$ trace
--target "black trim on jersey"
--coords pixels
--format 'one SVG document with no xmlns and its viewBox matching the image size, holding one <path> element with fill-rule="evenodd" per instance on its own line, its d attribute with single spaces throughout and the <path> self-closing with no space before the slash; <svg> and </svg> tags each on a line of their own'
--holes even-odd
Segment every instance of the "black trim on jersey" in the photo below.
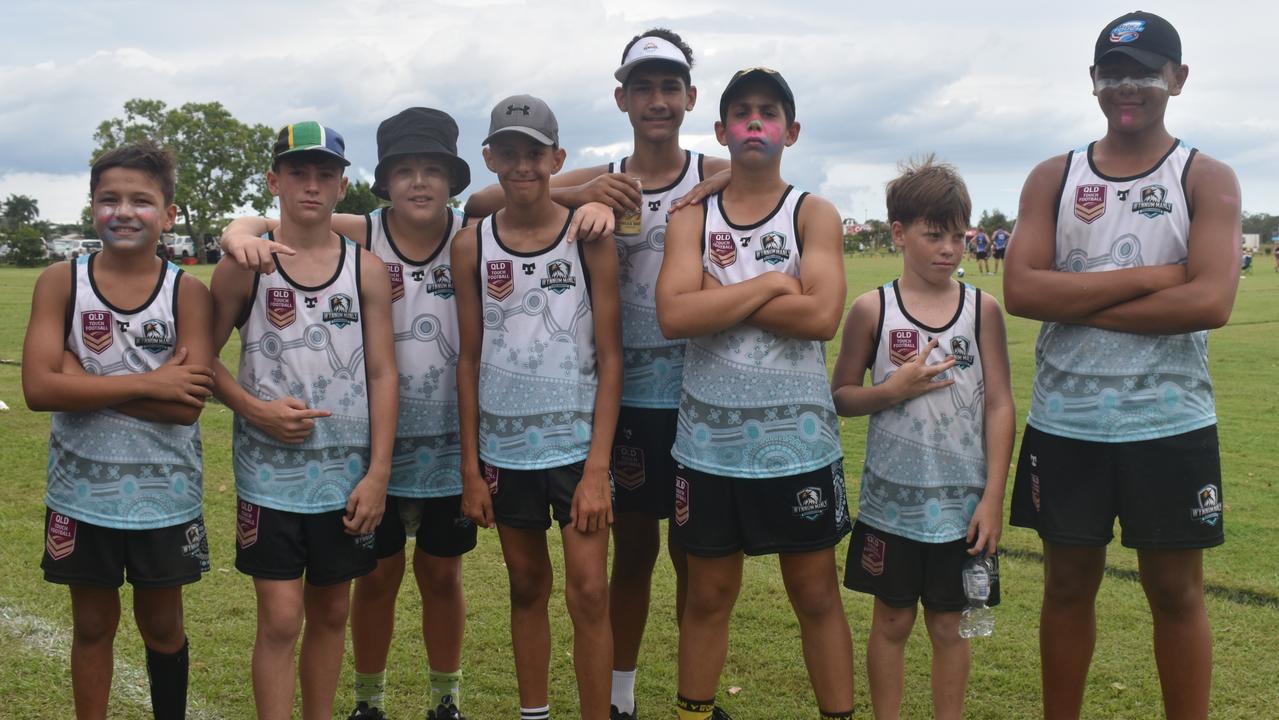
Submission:
<svg viewBox="0 0 1279 720">
<path fill-rule="evenodd" d="M 361 270 L 361 262 L 362 252 L 357 246 L 354 259 L 355 267 L 355 282 L 357 297 L 361 304 L 363 299 L 362 293 Z M 345 237 L 338 235 L 343 239 L 345 248 Z"/>
<path fill-rule="evenodd" d="M 577 242 L 577 252 L 582 272 L 588 307 L 593 311 L 593 301 L 591 281 L 590 270 L 584 254 L 585 250 L 585 242 Z"/>
<path fill-rule="evenodd" d="M 651 189 L 647 188 L 642 188 L 642 195 L 652 195 L 666 193 L 678 186 L 685 178 L 691 165 L 692 154 L 689 150 L 684 150 L 686 156 L 684 164 L 677 178 L 671 183 L 663 187 Z M 629 158 L 629 156 L 622 159 L 619 164 L 619 172 L 625 173 L 626 162 Z M 699 173 L 700 171 L 700 161 L 699 163 Z M 612 163 L 609 164 L 611 169 Z"/>
<path fill-rule="evenodd" d="M 1073 161 L 1075 150 L 1072 150 L 1067 153 L 1065 166 L 1057 195 L 1056 208 L 1053 217 L 1053 224 L 1055 229 L 1059 218 L 1062 199 L 1065 193 Z"/>
<path fill-rule="evenodd" d="M 697 173 L 697 177 L 699 182 L 705 179 L 704 162 L 705 158 L 705 154 L 698 153 Z"/>
<path fill-rule="evenodd" d="M 1188 191 L 1188 177 L 1191 165 L 1198 152 L 1198 148 L 1191 148 L 1185 164 L 1183 168 L 1180 182 L 1187 209 L 1188 219 L 1193 221 L 1194 209 L 1191 203 L 1191 197 Z"/>
<path fill-rule="evenodd" d="M 74 315 L 77 298 L 78 281 L 76 269 L 77 264 L 77 260 L 71 260 L 69 264 L 71 279 L 69 298 L 65 309 L 64 318 L 64 340 L 70 338 L 72 328 L 74 321 Z"/>
<path fill-rule="evenodd" d="M 569 226 L 575 213 L 575 208 L 568 208 L 568 215 L 554 242 L 542 249 L 531 252 L 522 252 L 514 250 L 505 245 L 501 240 L 498 231 L 498 226 L 496 222 L 496 212 L 492 216 L 492 234 L 496 243 L 503 251 L 508 253 L 517 257 L 538 257 L 547 253 L 554 249 L 563 241 Z"/>
<path fill-rule="evenodd" d="M 966 288 L 964 283 L 958 283 L 960 291 L 960 298 L 955 312 L 951 319 L 942 327 L 931 327 L 919 321 L 907 310 L 900 293 L 899 280 L 893 280 L 893 289 L 898 306 L 904 317 L 913 324 L 922 329 L 935 334 L 940 334 L 951 328 L 961 318 L 965 302 Z"/>
<path fill-rule="evenodd" d="M 386 210 L 394 208 L 388 208 L 383 210 L 381 217 L 381 227 L 386 238 L 388 244 L 395 256 L 406 264 L 415 267 L 424 267 L 436 259 L 452 237 L 455 215 L 451 210 L 446 209 L 447 221 L 443 236 L 436 247 L 425 260 L 420 261 L 412 260 L 399 249 L 393 238 Z M 370 245 L 368 249 L 372 251 L 371 242 L 372 236 L 370 232 Z"/>
<path fill-rule="evenodd" d="M 290 285 L 299 290 L 312 293 L 318 292 L 332 285 L 340 276 L 343 270 L 346 258 L 348 238 L 338 233 L 340 252 L 339 260 L 332 276 L 321 284 L 314 286 L 308 286 L 300 284 L 290 277 L 283 267 L 276 253 L 272 253 L 272 258 L 276 264 L 277 270 L 282 278 Z M 274 240 L 273 231 L 268 233 L 268 240 Z"/>
<path fill-rule="evenodd" d="M 882 336 L 886 313 L 886 300 L 884 288 L 882 284 L 878 289 L 879 308 L 878 315 L 878 319 L 874 335 L 874 341 L 870 350 L 870 357 L 865 367 L 869 370 L 873 370 Z"/>
<path fill-rule="evenodd" d="M 1125 177 L 1116 177 L 1105 175 L 1098 170 L 1093 159 L 1093 152 L 1096 140 L 1089 144 L 1087 148 L 1087 158 L 1090 169 L 1095 175 L 1105 180 L 1116 182 L 1127 182 L 1139 180 L 1150 175 L 1160 168 L 1175 151 L 1180 147 L 1181 143 L 1180 139 L 1175 138 L 1172 146 L 1152 167 L 1141 173 L 1133 176 Z"/>
<path fill-rule="evenodd" d="M 974 341 L 978 346 L 980 352 L 981 317 L 981 303 L 982 293 L 980 289 L 974 287 L 975 293 L 975 314 L 974 331 L 975 337 Z"/>
<path fill-rule="evenodd" d="M 242 329 L 247 322 L 250 316 L 257 297 L 262 274 L 255 272 L 254 274 L 252 287 L 245 304 L 235 323 L 235 327 Z"/>
<path fill-rule="evenodd" d="M 809 196 L 809 192 L 802 192 L 796 203 L 793 214 L 792 222 L 792 226 L 795 237 L 795 242 L 797 254 L 802 256 L 803 252 L 803 243 L 800 231 L 799 215 L 804 199 Z"/>
<path fill-rule="evenodd" d="M 483 223 L 485 218 L 480 218 L 477 223 L 476 232 L 476 254 L 475 275 L 477 292 L 477 296 L 481 298 L 484 296 L 484 282 L 482 269 L 483 265 L 482 244 L 483 246 Z M 487 217 L 492 224 L 492 219 L 496 213 Z"/>
<path fill-rule="evenodd" d="M 100 250 L 90 255 L 87 265 L 87 274 L 90 285 L 97 299 L 114 312 L 124 315 L 134 315 L 148 308 L 155 300 L 159 294 L 168 273 L 170 262 L 162 260 L 160 274 L 150 295 L 146 301 L 135 309 L 129 310 L 119 308 L 106 299 L 96 284 L 93 273 L 93 264 Z"/>
<path fill-rule="evenodd" d="M 701 204 L 703 211 L 702 222 L 702 226 L 700 234 L 700 251 L 704 263 L 706 248 L 706 231 L 710 200 L 714 198 L 718 207 L 719 203 L 718 193 L 710 198 L 705 198 Z"/>
<path fill-rule="evenodd" d="M 175 343 L 179 330 L 179 317 L 178 310 L 181 281 L 182 276 L 185 274 L 183 270 L 178 269 L 175 276 L 171 306 L 171 310 L 173 321 Z"/>
<path fill-rule="evenodd" d="M 770 213 L 762 219 L 752 224 L 746 225 L 739 225 L 735 223 L 728 217 L 722 201 L 723 190 L 716 194 L 718 211 L 721 217 L 728 226 L 736 230 L 753 230 L 760 227 L 771 220 L 781 210 L 794 187 L 793 185 L 788 185 L 776 205 Z"/>
<path fill-rule="evenodd" d="M 365 213 L 366 235 L 366 249 L 372 252 L 373 236 L 373 223 L 372 216 L 376 210 Z"/>
<path fill-rule="evenodd" d="M 615 164 L 614 162 L 610 161 L 608 164 L 608 169 L 606 173 L 611 174 L 615 172 L 614 168 Z"/>
</svg>

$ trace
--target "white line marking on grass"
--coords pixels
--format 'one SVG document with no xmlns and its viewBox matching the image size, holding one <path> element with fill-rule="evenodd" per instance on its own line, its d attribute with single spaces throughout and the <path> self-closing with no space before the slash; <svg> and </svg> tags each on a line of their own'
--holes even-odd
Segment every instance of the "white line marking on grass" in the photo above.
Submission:
<svg viewBox="0 0 1279 720">
<path fill-rule="evenodd" d="M 34 651 L 64 662 L 69 662 L 71 639 L 69 631 L 46 619 L 28 613 L 0 598 L 0 631 Z M 149 682 L 145 671 L 116 656 L 111 693 L 114 697 L 150 710 Z M 203 701 L 188 691 L 188 718 L 195 720 L 221 720 L 221 716 L 203 707 Z"/>
</svg>

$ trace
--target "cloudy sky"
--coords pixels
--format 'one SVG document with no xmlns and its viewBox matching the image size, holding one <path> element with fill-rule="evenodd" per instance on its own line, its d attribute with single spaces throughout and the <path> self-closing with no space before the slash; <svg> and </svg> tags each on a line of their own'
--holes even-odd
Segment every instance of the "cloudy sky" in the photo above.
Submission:
<svg viewBox="0 0 1279 720">
<path fill-rule="evenodd" d="M 694 47 L 700 102 L 684 123 L 686 147 L 723 155 L 712 134 L 718 95 L 735 68 L 765 64 L 784 72 L 796 94 L 802 137 L 786 155 L 782 172 L 794 184 L 830 197 L 847 217 L 883 217 L 883 185 L 901 158 L 931 151 L 959 166 L 971 188 L 976 210 L 998 208 L 1014 214 L 1021 183 L 1035 162 L 1100 136 L 1105 128 L 1086 75 L 1096 35 L 1107 21 L 1132 8 L 1111 2 L 893 2 L 717 0 L 397 0 L 224 0 L 202 3 L 77 0 L 23 4 L 5 0 L 6 31 L 0 56 L 0 198 L 16 192 L 37 197 L 44 219 L 74 221 L 85 203 L 93 131 L 100 121 L 120 114 L 129 97 L 157 98 L 171 104 L 219 100 L 241 121 L 272 125 L 313 118 L 344 132 L 356 177 L 370 177 L 376 161 L 375 130 L 380 120 L 412 104 L 443 108 L 459 119 L 462 155 L 472 164 L 476 188 L 492 181 L 478 152 L 494 102 L 523 91 L 545 98 L 556 112 L 571 166 L 603 162 L 628 151 L 631 128 L 612 102 L 613 70 L 629 37 L 654 25 L 674 28 Z M 1169 130 L 1235 167 L 1242 183 L 1245 211 L 1279 213 L 1279 75 L 1273 67 L 1276 8 L 1257 2 L 1167 0 L 1151 7 L 1178 26 L 1191 72 L 1185 92 L 1169 104 Z"/>
</svg>

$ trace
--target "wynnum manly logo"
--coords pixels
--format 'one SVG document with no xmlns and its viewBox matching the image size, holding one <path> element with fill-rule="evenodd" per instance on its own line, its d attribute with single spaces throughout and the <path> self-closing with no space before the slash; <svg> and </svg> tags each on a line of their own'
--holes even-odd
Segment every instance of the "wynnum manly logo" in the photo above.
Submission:
<svg viewBox="0 0 1279 720">
<path fill-rule="evenodd" d="M 269 322 L 278 329 L 283 329 L 291 325 L 296 320 L 296 299 L 292 289 L 284 288 L 270 288 L 267 292 L 266 314 Z"/>
<path fill-rule="evenodd" d="M 546 264 L 547 277 L 540 281 L 541 287 L 552 291 L 558 294 L 562 294 L 576 285 L 576 278 L 572 276 L 572 263 L 563 259 L 556 259 Z"/>
<path fill-rule="evenodd" d="M 1205 485 L 1198 491 L 1198 507 L 1191 510 L 1191 516 L 1206 525 L 1213 526 L 1217 525 L 1221 520 L 1223 508 L 1217 487 L 1213 485 Z"/>
<path fill-rule="evenodd" d="M 427 292 L 441 298 L 448 299 L 454 295 L 454 288 L 450 266 L 446 265 L 441 265 L 432 269 L 432 281 L 425 286 Z"/>
<path fill-rule="evenodd" d="M 353 310 L 354 304 L 352 298 L 346 294 L 338 293 L 328 299 L 329 311 L 322 313 L 322 320 L 332 324 L 340 329 L 345 327 L 349 324 L 359 322 L 359 313 Z"/>
<path fill-rule="evenodd" d="M 951 348 L 951 355 L 955 360 L 955 365 L 962 369 L 966 369 L 972 366 L 974 362 L 974 356 L 971 352 L 971 344 L 970 340 L 963 336 L 955 336 L 951 338 L 950 346 Z"/>
<path fill-rule="evenodd" d="M 760 249 L 755 252 L 755 260 L 761 260 L 771 265 L 776 265 L 788 259 L 792 252 L 786 247 L 787 239 L 784 234 L 777 232 L 769 232 L 760 237 Z"/>
<path fill-rule="evenodd" d="M 142 337 L 135 339 L 135 346 L 155 354 L 171 350 L 174 344 L 174 339 L 170 331 L 169 325 L 166 321 L 158 319 L 147 319 L 142 324 Z"/>
<path fill-rule="evenodd" d="M 1152 219 L 1171 212 L 1173 207 L 1172 203 L 1166 201 L 1167 189 L 1160 185 L 1149 185 L 1141 188 L 1140 199 L 1132 204 L 1132 212 L 1141 214 L 1146 217 Z"/>
<path fill-rule="evenodd" d="M 1086 224 L 1090 224 L 1106 213 L 1107 186 L 1102 184 L 1077 185 L 1075 193 L 1074 216 Z"/>
<path fill-rule="evenodd" d="M 81 313 L 82 340 L 86 347 L 95 353 L 100 354 L 112 345 L 113 339 L 113 325 L 112 314 L 107 311 L 85 311 Z"/>
<path fill-rule="evenodd" d="M 708 241 L 708 256 L 713 263 L 721 268 L 725 268 L 734 264 L 737 259 L 737 247 L 731 233 L 725 232 L 711 232 Z"/>
<path fill-rule="evenodd" d="M 391 284 L 391 297 L 393 303 L 403 298 L 404 294 L 404 287 L 403 266 L 398 263 L 391 263 L 387 262 L 386 267 Z"/>
<path fill-rule="evenodd" d="M 810 486 L 801 489 L 796 494 L 796 503 L 792 508 L 792 515 L 811 521 L 815 521 L 825 513 L 829 503 L 825 500 L 821 487 Z"/>
</svg>

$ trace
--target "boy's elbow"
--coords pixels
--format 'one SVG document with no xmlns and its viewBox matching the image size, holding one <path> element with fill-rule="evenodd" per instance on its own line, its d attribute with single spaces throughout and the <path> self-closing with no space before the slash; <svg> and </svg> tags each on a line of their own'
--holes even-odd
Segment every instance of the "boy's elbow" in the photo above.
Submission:
<svg viewBox="0 0 1279 720">
<path fill-rule="evenodd" d="M 690 334 L 673 312 L 668 310 L 664 312 L 660 305 L 657 313 L 659 328 L 663 336 L 669 340 L 677 340 L 689 338 Z"/>
</svg>

